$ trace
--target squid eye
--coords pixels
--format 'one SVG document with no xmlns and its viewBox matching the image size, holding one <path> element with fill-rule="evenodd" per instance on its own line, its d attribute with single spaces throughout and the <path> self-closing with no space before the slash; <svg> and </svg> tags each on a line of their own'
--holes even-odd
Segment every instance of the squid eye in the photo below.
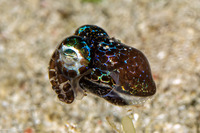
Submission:
<svg viewBox="0 0 200 133">
<path fill-rule="evenodd" d="M 71 64 L 68 62 L 74 61 L 74 63 L 81 62 L 79 61 L 84 60 L 89 63 L 91 59 L 90 55 L 91 53 L 90 47 L 89 46 L 85 39 L 78 36 L 73 36 L 69 37 L 63 40 L 58 49 L 61 55 L 61 60 L 65 61 L 66 65 L 67 63 Z M 76 64 L 79 65 L 81 64 Z"/>
<path fill-rule="evenodd" d="M 67 49 L 64 51 L 63 52 L 66 57 L 70 57 L 75 59 L 76 58 L 77 60 L 77 56 L 76 52 L 71 49 Z"/>
<path fill-rule="evenodd" d="M 78 56 L 76 52 L 71 49 L 66 49 L 66 50 L 62 52 L 63 60 L 67 65 L 71 65 L 75 64 L 78 60 Z"/>
</svg>

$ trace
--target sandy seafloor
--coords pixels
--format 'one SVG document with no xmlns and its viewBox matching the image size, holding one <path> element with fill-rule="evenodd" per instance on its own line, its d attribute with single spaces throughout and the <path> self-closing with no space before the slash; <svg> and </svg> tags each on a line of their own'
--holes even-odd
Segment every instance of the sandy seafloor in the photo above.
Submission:
<svg viewBox="0 0 200 133">
<path fill-rule="evenodd" d="M 0 133 L 63 133 L 67 132 L 88 133 L 117 133 L 110 125 L 106 119 L 106 116 L 110 118 L 116 126 L 122 132 L 121 122 L 122 117 L 127 115 L 133 120 L 137 133 L 200 133 L 200 0 L 110 0 L 103 0 L 97 3 L 85 2 L 78 0 L 0 0 Z M 95 24 L 102 27 L 107 31 L 109 35 L 121 40 L 121 42 L 134 47 L 142 51 L 148 58 L 157 87 L 157 92 L 153 99 L 147 102 L 141 107 L 131 107 L 127 108 L 115 106 L 100 98 L 90 95 L 69 105 L 59 102 L 49 82 L 47 69 L 50 58 L 58 43 L 64 38 L 73 34 L 75 29 L 84 24 Z M 127 113 L 128 108 L 132 110 Z"/>
</svg>

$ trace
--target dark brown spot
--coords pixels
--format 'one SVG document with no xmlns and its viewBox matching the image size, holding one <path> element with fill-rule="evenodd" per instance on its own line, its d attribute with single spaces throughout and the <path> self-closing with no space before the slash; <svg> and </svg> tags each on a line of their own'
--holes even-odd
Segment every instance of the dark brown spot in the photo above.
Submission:
<svg viewBox="0 0 200 133">
<path fill-rule="evenodd" d="M 55 90 L 59 89 L 59 86 L 52 86 L 52 89 Z"/>
<path fill-rule="evenodd" d="M 64 83 L 63 90 L 65 92 L 69 91 L 69 90 L 71 87 L 72 86 L 68 83 L 66 83 L 65 85 Z"/>
<path fill-rule="evenodd" d="M 58 94 L 58 96 L 59 100 L 64 102 L 65 96 L 62 94 Z"/>
<path fill-rule="evenodd" d="M 62 93 L 61 92 L 61 89 L 57 89 L 54 91 L 58 94 Z"/>
<path fill-rule="evenodd" d="M 97 76 L 101 76 L 102 75 L 100 70 L 99 69 L 95 69 L 97 70 L 93 73 Z"/>
<path fill-rule="evenodd" d="M 57 64 L 58 69 L 62 70 L 63 64 L 63 62 L 62 61 L 58 61 Z"/>
<path fill-rule="evenodd" d="M 56 75 L 55 71 L 50 71 L 49 69 L 49 79 L 51 79 L 51 78 L 56 76 Z"/>
<path fill-rule="evenodd" d="M 102 80 L 108 82 L 106 81 L 110 81 L 109 80 L 108 76 L 104 76 L 103 75 Z"/>
<path fill-rule="evenodd" d="M 69 104 L 73 102 L 74 100 L 74 92 L 71 90 L 66 93 L 65 94 L 66 98 L 65 96 L 65 102 Z"/>
<path fill-rule="evenodd" d="M 103 56 L 99 58 L 101 58 L 100 61 L 101 59 L 101 63 L 106 63 L 106 62 L 108 59 L 106 55 Z"/>
<path fill-rule="evenodd" d="M 64 67 L 63 69 L 63 73 L 67 78 L 69 76 L 68 69 Z"/>
<path fill-rule="evenodd" d="M 58 81 L 60 84 L 69 80 L 70 79 L 68 79 L 61 74 L 59 74 L 58 77 Z"/>
<path fill-rule="evenodd" d="M 103 63 L 103 65 L 101 67 L 102 70 L 107 70 L 107 64 Z"/>
<path fill-rule="evenodd" d="M 90 77 L 94 80 L 98 80 L 98 76 L 96 74 L 92 74 L 92 77 Z"/>
<path fill-rule="evenodd" d="M 73 70 L 69 70 L 68 73 L 69 73 L 69 77 L 73 78 L 77 76 L 77 72 Z"/>
<path fill-rule="evenodd" d="M 79 70 L 80 74 L 84 74 L 82 73 L 86 72 L 87 68 L 86 70 L 86 67 L 83 67 L 79 68 Z"/>
<path fill-rule="evenodd" d="M 105 55 L 105 53 L 103 52 L 95 51 L 95 54 L 99 55 L 99 57 L 101 57 Z"/>
<path fill-rule="evenodd" d="M 81 59 L 80 64 L 82 65 L 86 65 L 84 66 L 88 65 L 88 61 L 85 59 Z"/>
<path fill-rule="evenodd" d="M 55 80 L 51 80 L 53 81 L 50 81 L 52 85 L 53 86 L 57 86 L 58 84 L 59 83 Z"/>
<path fill-rule="evenodd" d="M 49 65 L 49 69 L 54 69 L 55 67 L 55 61 L 52 59 L 51 58 Z"/>
</svg>

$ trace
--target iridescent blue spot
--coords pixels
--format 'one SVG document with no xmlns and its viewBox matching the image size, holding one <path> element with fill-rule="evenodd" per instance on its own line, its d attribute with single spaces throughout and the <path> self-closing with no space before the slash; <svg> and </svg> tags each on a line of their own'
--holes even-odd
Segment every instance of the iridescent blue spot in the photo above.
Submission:
<svg viewBox="0 0 200 133">
<path fill-rule="evenodd" d="M 144 73 L 144 70 L 142 70 L 142 73 Z"/>
</svg>

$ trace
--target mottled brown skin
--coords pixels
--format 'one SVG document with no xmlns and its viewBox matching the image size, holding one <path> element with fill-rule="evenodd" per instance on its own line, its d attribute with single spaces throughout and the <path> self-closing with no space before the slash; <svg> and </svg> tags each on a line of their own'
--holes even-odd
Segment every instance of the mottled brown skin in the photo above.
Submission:
<svg viewBox="0 0 200 133">
<path fill-rule="evenodd" d="M 49 78 L 52 85 L 53 90 L 58 94 L 58 96 L 59 100 L 64 102 L 68 104 L 72 103 L 74 100 L 74 93 L 72 89 L 71 91 L 71 85 L 69 83 L 65 83 L 62 88 L 61 84 L 63 83 L 70 80 L 70 79 L 65 76 L 63 76 L 63 74 L 61 70 L 59 70 L 63 67 L 61 65 L 62 63 L 56 61 L 60 58 L 59 57 L 58 50 L 56 50 L 53 55 L 50 61 L 49 66 Z"/>
<path fill-rule="evenodd" d="M 78 36 L 71 36 L 67 38 L 66 38 L 60 43 L 58 47 L 53 54 L 49 64 L 49 78 L 53 89 L 58 95 L 59 100 L 68 104 L 72 103 L 77 95 L 78 95 L 79 91 L 82 93 L 84 91 L 80 91 L 80 89 L 78 83 L 81 76 L 84 73 L 88 70 L 89 61 L 89 57 L 87 56 L 91 53 L 89 51 L 85 51 L 89 49 L 88 48 L 86 41 L 82 38 Z M 79 67 L 81 68 L 77 68 L 77 66 Z"/>
</svg>

